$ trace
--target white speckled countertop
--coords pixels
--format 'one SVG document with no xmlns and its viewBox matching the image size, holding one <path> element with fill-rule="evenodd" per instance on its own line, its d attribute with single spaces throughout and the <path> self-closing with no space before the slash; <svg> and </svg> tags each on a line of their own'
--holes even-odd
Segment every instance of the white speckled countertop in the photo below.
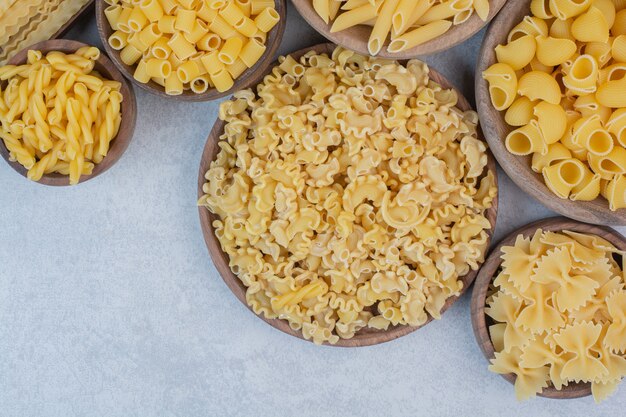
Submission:
<svg viewBox="0 0 626 417">
<path fill-rule="evenodd" d="M 277 331 L 254 316 L 231 294 L 212 265 L 201 234 L 196 205 L 196 182 L 201 151 L 217 113 L 218 103 L 181 103 L 162 100 L 136 88 L 139 112 L 134 140 L 118 164 L 101 177 L 73 188 L 50 188 L 26 181 L 3 162 L 0 167 L 0 416 L 104 416 L 108 417 L 155 416 L 258 416 L 262 417 L 349 416 L 495 416 L 622 416 L 626 407 L 626 387 L 622 386 L 614 396 L 597 407 L 591 398 L 563 401 L 538 398 L 524 403 L 516 403 L 512 385 L 487 370 L 487 364 L 472 336 L 468 293 L 437 322 L 398 340 L 374 347 L 347 349 L 315 346 Z M 527 222 L 550 216 L 551 212 L 519 190 L 502 172 L 500 176 L 500 204 L 496 240 Z M 473 100 L 473 69 L 483 32 L 461 46 L 426 59 Z M 280 52 L 285 53 L 323 41 L 290 7 L 287 28 Z M 93 16 L 78 23 L 68 37 L 99 45 Z"/>
</svg>

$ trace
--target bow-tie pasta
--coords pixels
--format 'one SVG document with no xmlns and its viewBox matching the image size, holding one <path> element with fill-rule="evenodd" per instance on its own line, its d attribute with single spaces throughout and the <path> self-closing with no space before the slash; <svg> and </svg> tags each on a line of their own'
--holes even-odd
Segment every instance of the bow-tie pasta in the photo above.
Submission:
<svg viewBox="0 0 626 417">
<path fill-rule="evenodd" d="M 301 330 L 304 337 L 318 343 L 335 343 L 341 338 L 351 338 L 362 328 L 386 329 L 396 325 L 420 326 L 430 317 L 439 318 L 444 302 L 464 289 L 460 278 L 483 262 L 491 225 L 485 216 L 497 194 L 494 175 L 487 168 L 486 145 L 477 139 L 477 115 L 473 112 L 462 112 L 456 107 L 457 95 L 429 79 L 429 69 L 423 62 L 411 61 L 404 67 L 396 62 L 362 56 L 338 47 L 331 56 L 310 52 L 298 60 L 285 56 L 254 92 L 247 90 L 236 93 L 234 99 L 221 104 L 220 118 L 226 122 L 219 153 L 206 174 L 205 195 L 198 201 L 219 217 L 212 225 L 224 251 L 229 255 L 231 269 L 247 287 L 246 300 L 255 313 L 287 320 L 292 328 Z"/>
<path fill-rule="evenodd" d="M 547 187 L 560 198 L 576 201 L 591 201 L 601 196 L 608 201 L 610 210 L 615 211 L 626 207 L 626 106 L 626 2 L 614 0 L 531 0 L 530 5 L 531 15 L 527 16 L 509 32 L 506 44 L 495 47 L 497 63 L 488 68 L 482 75 L 489 85 L 489 91 L 494 108 L 505 113 L 504 118 L 511 130 L 505 140 L 506 149 L 516 156 L 532 156 L 531 169 L 542 176 Z"/>
<path fill-rule="evenodd" d="M 539 229 L 531 239 L 519 234 L 514 245 L 502 247 L 502 267 L 494 282 L 494 291 L 487 301 L 486 314 L 495 322 L 489 329 L 496 353 L 490 368 L 493 372 L 516 375 L 515 389 L 518 399 L 531 398 L 550 384 L 559 390 L 570 383 L 591 382 L 593 397 L 599 402 L 611 394 L 626 374 L 626 295 L 624 274 L 613 255 L 624 255 L 611 244 L 598 236 L 566 231 L 560 233 L 543 231 Z"/>
</svg>

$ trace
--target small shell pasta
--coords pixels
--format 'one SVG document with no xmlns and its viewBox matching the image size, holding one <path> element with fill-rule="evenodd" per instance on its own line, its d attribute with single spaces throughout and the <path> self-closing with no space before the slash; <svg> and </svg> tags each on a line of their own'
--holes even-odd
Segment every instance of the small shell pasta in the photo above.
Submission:
<svg viewBox="0 0 626 417">
<path fill-rule="evenodd" d="M 623 207 L 621 192 L 626 174 L 626 2 L 609 0 L 530 0 L 531 15 L 526 16 L 510 30 L 505 43 L 495 48 L 496 62 L 481 74 L 487 85 L 492 105 L 496 110 L 504 112 L 503 117 L 510 130 L 503 140 L 507 150 L 514 155 L 531 156 L 531 167 L 534 172 L 542 174 L 545 184 L 557 197 L 580 201 L 591 201 L 597 198 L 606 198 L 612 211 Z"/>
</svg>

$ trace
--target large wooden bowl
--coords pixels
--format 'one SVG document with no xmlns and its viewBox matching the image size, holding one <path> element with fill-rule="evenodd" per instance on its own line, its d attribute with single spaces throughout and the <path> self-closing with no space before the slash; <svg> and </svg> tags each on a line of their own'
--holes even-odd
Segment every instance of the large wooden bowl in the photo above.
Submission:
<svg viewBox="0 0 626 417">
<path fill-rule="evenodd" d="M 610 228 L 582 223 L 562 217 L 554 217 L 529 224 L 513 232 L 502 240 L 491 252 L 479 272 L 474 285 L 471 302 L 471 317 L 474 334 L 477 342 L 487 360 L 495 359 L 495 350 L 489 334 L 488 327 L 495 322 L 485 314 L 485 306 L 489 288 L 502 262 L 502 246 L 513 246 L 519 233 L 528 238 L 532 237 L 537 229 L 548 231 L 559 232 L 565 230 L 597 235 L 605 239 L 621 250 L 626 251 L 626 240 L 621 234 Z M 567 399 L 583 397 L 591 394 L 591 387 L 589 383 L 570 383 L 569 387 L 565 386 L 559 391 L 551 385 L 538 395 L 546 398 Z M 508 381 L 513 384 L 516 378 L 514 374 L 500 375 Z"/>
<path fill-rule="evenodd" d="M 230 95 L 232 92 L 247 88 L 256 83 L 266 71 L 267 67 L 272 63 L 283 36 L 286 24 L 286 0 L 275 0 L 276 10 L 280 16 L 280 21 L 267 35 L 266 50 L 261 58 L 254 66 L 246 70 L 235 80 L 232 88 L 224 92 L 220 92 L 213 88 L 209 88 L 206 92 L 198 94 L 186 89 L 181 95 L 167 95 L 163 87 L 152 80 L 147 83 L 139 83 L 133 76 L 136 65 L 126 65 L 120 58 L 120 51 L 114 50 L 109 44 L 108 39 L 113 32 L 103 12 L 109 5 L 103 0 L 96 0 L 96 17 L 98 30 L 101 41 L 112 61 L 125 76 L 141 89 L 164 98 L 182 101 L 209 101 Z"/>
<path fill-rule="evenodd" d="M 205 241 L 214 264 L 226 284 L 240 301 L 248 308 L 245 296 L 246 288 L 238 277 L 230 270 L 228 256 L 223 252 L 217 239 L 211 223 L 219 218 L 201 206 L 199 210 L 200 221 Z M 338 343 L 332 346 L 349 347 L 355 347 L 373 345 L 393 340 L 416 330 L 420 327 L 402 326 L 394 326 L 385 331 L 381 331 L 370 329 L 362 329 L 351 339 L 340 339 Z M 202 189 L 205 182 L 205 174 L 209 168 L 210 163 L 215 159 L 220 149 L 218 145 L 220 135 L 223 133 L 225 123 L 218 119 L 208 137 L 201 159 L 198 177 L 198 198 L 204 194 Z M 262 316 L 258 316 L 272 326 L 290 335 L 303 339 L 301 332 L 291 329 L 287 321 L 278 319 L 267 319 Z M 320 44 L 290 54 L 297 59 L 309 51 L 331 54 L 336 46 L 332 44 Z M 492 226 L 489 232 L 489 241 L 495 229 L 498 201 L 496 197 L 491 208 L 485 213 Z M 454 88 L 442 75 L 431 69 L 430 74 L 431 78 L 446 88 Z M 463 282 L 463 291 L 467 290 L 477 275 L 477 271 L 472 271 L 460 278 Z M 496 165 L 492 155 L 488 153 L 488 168 L 493 174 L 497 184 L 497 178 Z M 463 110 L 469 110 L 471 107 L 465 98 L 456 90 L 459 97 L 458 107 Z M 441 312 L 445 312 L 460 296 L 448 298 Z M 428 320 L 423 326 L 434 320 L 429 316 Z M 479 136 L 482 140 L 482 135 L 479 128 Z M 267 72 L 272 71 L 269 67 Z"/>
<path fill-rule="evenodd" d="M 387 51 L 388 41 L 377 56 L 401 60 L 410 59 L 439 52 L 453 47 L 465 41 L 482 29 L 490 20 L 494 18 L 508 0 L 490 0 L 490 10 L 487 21 L 483 22 L 475 13 L 465 23 L 451 27 L 449 31 L 437 38 L 411 49 L 393 54 Z M 335 33 L 330 32 L 333 22 L 325 23 L 313 8 L 311 0 L 291 0 L 294 5 L 304 19 L 323 36 L 336 44 L 369 56 L 368 43 L 372 27 L 360 25 Z"/>
<path fill-rule="evenodd" d="M 520 0 L 518 1 L 509 1 L 490 26 L 484 39 L 480 52 L 475 77 L 476 100 L 480 118 L 483 122 L 483 130 L 491 149 L 499 163 L 512 180 L 523 190 L 551 209 L 563 215 L 583 222 L 610 225 L 626 225 L 626 208 L 613 212 L 609 208 L 607 200 L 602 197 L 590 202 L 574 201 L 558 198 L 545 184 L 542 175 L 531 170 L 531 156 L 521 157 L 509 153 L 504 144 L 504 139 L 514 128 L 509 126 L 504 119 L 504 112 L 497 111 L 492 105 L 488 89 L 488 84 L 482 77 L 483 71 L 496 62 L 495 47 L 500 44 L 506 43 L 507 36 L 511 29 L 521 21 L 523 17 L 530 14 L 530 0 Z"/>
<path fill-rule="evenodd" d="M 81 175 L 79 184 L 83 183 L 98 176 L 113 166 L 124 153 L 133 137 L 136 121 L 137 110 L 135 96 L 132 86 L 122 75 L 103 52 L 95 64 L 94 70 L 98 71 L 103 77 L 120 82 L 123 99 L 121 106 L 121 124 L 117 135 L 111 142 L 108 154 L 100 164 L 95 164 L 92 174 L 88 175 Z M 26 62 L 28 50 L 39 50 L 43 52 L 58 51 L 65 53 L 71 53 L 87 45 L 77 41 L 61 39 L 54 39 L 35 44 L 21 51 L 10 60 L 8 64 L 19 65 Z M 69 186 L 69 176 L 56 173 L 44 174 L 38 183 L 51 186 Z M 9 161 L 9 151 L 0 139 L 0 153 L 12 168 L 26 178 L 28 170 L 16 161 Z"/>
</svg>

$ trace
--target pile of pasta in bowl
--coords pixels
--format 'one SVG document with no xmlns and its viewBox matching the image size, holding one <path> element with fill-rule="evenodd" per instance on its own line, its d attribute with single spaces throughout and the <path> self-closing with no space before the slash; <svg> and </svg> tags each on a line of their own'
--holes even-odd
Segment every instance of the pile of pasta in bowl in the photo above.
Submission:
<svg viewBox="0 0 626 417">
<path fill-rule="evenodd" d="M 613 393 L 626 375 L 626 292 L 622 266 L 624 253 L 607 240 L 594 234 L 566 230 L 557 232 L 537 229 L 533 236 L 518 235 L 513 245 L 501 247 L 501 268 L 495 279 L 484 311 L 493 321 L 488 330 L 496 353 L 488 369 L 498 374 L 515 374 L 515 389 L 518 399 L 529 399 L 549 386 L 559 391 L 578 383 L 590 383 L 593 397 L 598 403 Z"/>
<path fill-rule="evenodd" d="M 486 216 L 497 195 L 496 174 L 489 169 L 485 143 L 477 138 L 477 113 L 458 110 L 456 92 L 444 89 L 429 78 L 429 68 L 419 60 L 402 64 L 359 55 L 337 47 L 330 56 L 310 51 L 297 60 L 287 55 L 256 88 L 237 92 L 232 100 L 222 103 L 218 117 L 226 122 L 217 155 L 210 165 L 199 203 L 218 216 L 212 226 L 232 269 L 246 288 L 246 301 L 256 314 L 287 320 L 292 329 L 301 330 L 303 337 L 317 343 L 333 343 L 353 337 L 363 328 L 384 330 L 397 325 L 421 326 L 431 317 L 438 318 L 447 299 L 460 294 L 464 287 L 460 277 L 479 267 L 488 245 L 492 225 Z"/>
<path fill-rule="evenodd" d="M 526 16 L 509 33 L 506 42 L 495 48 L 497 62 L 481 74 L 488 83 L 492 104 L 496 110 L 505 112 L 504 119 L 511 131 L 505 139 L 506 150 L 515 155 L 532 157 L 531 169 L 541 175 L 547 187 L 559 198 L 577 201 L 593 201 L 600 197 L 607 199 L 610 210 L 616 211 L 626 206 L 626 3 L 610 0 L 546 1 L 530 0 L 531 15 Z"/>
</svg>

